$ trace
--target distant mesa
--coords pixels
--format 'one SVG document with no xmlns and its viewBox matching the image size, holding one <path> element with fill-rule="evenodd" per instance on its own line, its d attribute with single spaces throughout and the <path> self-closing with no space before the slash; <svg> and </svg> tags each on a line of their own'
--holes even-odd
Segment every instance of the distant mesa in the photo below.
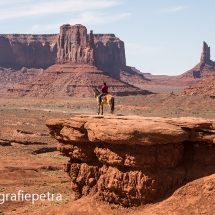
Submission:
<svg viewBox="0 0 215 215">
<path fill-rule="evenodd" d="M 93 34 L 93 30 L 88 35 L 86 27 L 80 24 L 72 25 L 67 24 L 60 26 L 60 34 L 44 34 L 40 35 L 22 34 L 0 34 L 0 66 L 12 68 L 20 68 L 24 67 L 29 68 L 39 68 L 46 69 L 50 66 L 56 63 L 87 63 L 93 65 L 95 65 L 101 69 L 109 73 L 112 77 L 119 78 L 120 69 L 124 69 L 126 65 L 124 42 L 122 41 L 113 34 Z"/>
<path fill-rule="evenodd" d="M 92 89 L 96 88 L 100 88 L 104 80 L 108 83 L 109 88 L 109 92 L 113 95 L 122 96 L 142 94 L 143 95 L 150 94 L 152 93 L 146 90 L 142 90 L 138 88 L 113 78 L 106 72 L 103 71 L 92 65 L 86 64 L 73 64 L 66 63 L 62 64 L 57 64 L 53 65 L 48 68 L 41 74 L 35 77 L 31 80 L 27 82 L 18 85 L 13 89 L 9 88 L 7 94 L 10 95 L 38 97 L 44 98 L 45 97 L 54 98 L 75 97 L 93 97 Z"/>
<path fill-rule="evenodd" d="M 49 84 L 44 78 L 52 70 L 57 73 L 59 79 L 59 74 L 64 75 L 70 72 L 71 84 L 68 85 L 79 86 L 75 78 L 76 74 L 72 71 L 82 72 L 83 84 L 79 84 L 82 87 L 90 83 L 89 86 L 100 86 L 103 81 L 102 75 L 97 77 L 95 81 L 89 79 L 96 76 L 89 76 L 84 82 L 84 71 L 91 71 L 94 66 L 95 71 L 100 70 L 111 79 L 109 83 L 113 83 L 112 79 L 116 79 L 119 82 L 125 84 L 127 88 L 126 92 L 133 94 L 141 93 L 140 87 L 147 85 L 165 85 L 182 86 L 186 87 L 201 81 L 215 72 L 215 62 L 210 59 L 210 47 L 204 41 L 200 58 L 200 62 L 190 70 L 180 75 L 174 77 L 170 76 L 153 75 L 149 73 L 143 73 L 134 67 L 126 65 L 125 48 L 124 42 L 118 38 L 113 34 L 94 34 L 92 29 L 88 35 L 86 27 L 80 24 L 72 25 L 67 24 L 60 26 L 60 34 L 43 34 L 39 35 L 23 34 L 0 34 L 0 93 L 11 92 L 20 93 L 24 95 L 35 95 L 38 93 L 30 93 L 37 89 L 38 92 L 41 87 L 45 88 L 41 80 L 44 80 L 49 91 L 42 90 L 40 95 L 47 96 L 51 95 L 53 85 Z M 71 96 L 78 95 L 78 88 L 72 89 L 77 92 L 71 93 L 71 87 L 64 87 L 64 95 Z M 116 87 L 112 87 L 114 94 L 121 94 L 123 88 Z M 89 93 L 83 93 L 83 96 L 89 96 Z M 150 93 L 143 90 L 143 94 Z M 63 86 L 63 78 L 61 83 L 60 86 Z M 76 64 L 78 69 L 74 68 Z M 60 89 L 58 92 L 62 92 Z"/>
<path fill-rule="evenodd" d="M 7 90 L 7 94 L 16 94 L 20 96 L 26 96 L 24 95 L 45 97 L 50 96 L 72 96 L 89 97 L 92 93 L 92 88 L 99 87 L 104 81 L 108 82 L 111 92 L 116 95 L 124 95 L 147 94 L 152 92 L 140 89 L 132 85 L 132 80 L 138 80 L 138 82 L 147 82 L 143 75 L 133 67 L 126 66 L 124 42 L 122 41 L 113 34 L 93 34 L 92 29 L 88 35 L 86 27 L 80 24 L 72 25 L 67 24 L 60 26 L 60 34 L 44 35 L 34 35 L 20 34 L 0 35 L 0 76 L 2 80 L 0 87 L 0 92 Z M 16 75 L 23 78 L 18 78 L 13 74 L 16 70 Z M 27 72 L 24 72 L 23 67 L 25 67 Z"/>
</svg>

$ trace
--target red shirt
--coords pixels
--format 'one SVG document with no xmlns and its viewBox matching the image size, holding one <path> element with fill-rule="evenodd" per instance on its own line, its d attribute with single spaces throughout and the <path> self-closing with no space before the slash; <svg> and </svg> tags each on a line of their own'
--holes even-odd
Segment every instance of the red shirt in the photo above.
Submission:
<svg viewBox="0 0 215 215">
<path fill-rule="evenodd" d="M 108 87 L 105 85 L 103 85 L 101 89 L 102 92 L 104 93 L 108 93 Z"/>
</svg>

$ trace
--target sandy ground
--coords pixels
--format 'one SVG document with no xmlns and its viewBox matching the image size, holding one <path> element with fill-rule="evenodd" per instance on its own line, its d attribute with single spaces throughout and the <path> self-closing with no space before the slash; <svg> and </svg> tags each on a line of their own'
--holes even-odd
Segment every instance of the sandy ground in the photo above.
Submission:
<svg viewBox="0 0 215 215">
<path fill-rule="evenodd" d="M 95 210 L 91 211 L 96 203 L 96 214 L 140 214 L 145 207 L 150 208 L 150 205 L 139 208 L 126 209 L 104 203 L 87 198 L 73 202 L 73 196 L 71 192 L 69 179 L 62 169 L 62 164 L 69 159 L 62 156 L 56 151 L 57 141 L 51 138 L 45 125 L 46 120 L 52 118 L 70 118 L 76 114 L 97 114 L 97 106 L 94 98 L 77 99 L 54 99 L 15 98 L 7 99 L 0 98 L 0 148 L 1 152 L 0 161 L 0 194 L 11 193 L 17 194 L 20 190 L 24 193 L 35 194 L 49 193 L 62 195 L 62 200 L 59 201 L 55 199 L 50 202 L 46 195 L 46 200 L 42 201 L 36 201 L 33 205 L 31 201 L 6 201 L 0 205 L 0 214 L 30 214 L 34 213 L 43 214 L 95 214 Z M 120 97 L 115 97 L 115 115 L 128 115 L 152 116 L 170 117 L 191 116 L 215 119 L 215 100 L 203 97 L 191 97 L 187 98 L 169 94 L 161 95 L 138 96 Z M 72 207 L 82 208 L 83 210 L 69 210 L 69 203 L 74 202 Z M 109 106 L 105 106 L 104 111 L 105 114 L 110 114 Z M 89 211 L 83 212 L 87 201 Z M 53 211 L 45 212 L 47 208 L 53 208 Z M 0 204 L 2 201 L 2 196 L 0 195 Z M 68 204 L 66 208 L 64 204 Z"/>
</svg>

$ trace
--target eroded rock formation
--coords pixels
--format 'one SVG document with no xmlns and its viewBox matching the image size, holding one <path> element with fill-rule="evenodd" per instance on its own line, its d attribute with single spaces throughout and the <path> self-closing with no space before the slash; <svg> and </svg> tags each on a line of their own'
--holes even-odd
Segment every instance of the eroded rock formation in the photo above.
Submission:
<svg viewBox="0 0 215 215">
<path fill-rule="evenodd" d="M 60 27 L 60 33 L 58 37 L 57 46 L 58 46 L 57 57 L 57 62 L 60 63 L 79 63 L 95 65 L 94 46 L 94 40 L 92 30 L 89 35 L 88 37 L 87 32 L 87 31 L 86 27 L 79 24 L 72 26 L 68 24 Z"/>
<path fill-rule="evenodd" d="M 195 84 L 208 77 L 215 73 L 215 62 L 210 59 L 210 48 L 204 40 L 200 60 L 201 61 L 197 64 L 191 69 L 180 75 L 176 76 L 172 78 L 171 77 L 167 78 L 162 78 L 158 77 L 157 79 L 154 75 L 154 78 L 148 76 L 148 78 L 152 80 L 157 84 L 169 85 L 182 86 L 189 86 Z"/>
<path fill-rule="evenodd" d="M 124 42 L 122 41 L 113 34 L 93 34 L 92 29 L 88 35 L 86 27 L 80 24 L 73 25 L 65 24 L 60 27 L 60 34 L 44 35 L 16 34 L 0 34 L 0 66 L 19 70 L 23 67 L 30 68 L 39 68 L 46 69 L 55 64 L 62 64 L 66 63 L 83 65 L 86 64 L 96 66 L 101 70 L 108 73 L 112 77 L 130 84 L 138 82 L 142 84 L 148 81 L 143 76 L 143 75 L 136 72 L 126 65 Z M 11 79 L 9 84 L 13 87 L 15 83 L 15 79 Z M 27 81 L 28 79 L 23 79 L 23 81 Z"/>
<path fill-rule="evenodd" d="M 97 65 L 99 68 L 105 71 L 109 72 L 110 73 L 112 77 L 119 78 L 120 70 L 126 67 L 126 62 L 125 53 L 124 42 L 122 41 L 113 34 L 94 34 L 95 42 L 95 54 Z"/>
<path fill-rule="evenodd" d="M 60 34 L 44 35 L 16 34 L 0 34 L 0 66 L 14 67 L 41 68 L 45 69 L 50 66 L 56 63 L 72 63 L 97 65 L 100 69 L 110 73 L 112 77 L 116 77 L 119 78 L 120 69 L 126 67 L 124 42 L 122 41 L 113 34 L 93 34 L 92 29 L 88 35 L 86 27 L 80 24 L 73 25 L 65 24 L 60 27 Z"/>
<path fill-rule="evenodd" d="M 203 48 L 200 60 L 200 62 L 205 63 L 210 63 L 211 59 L 210 58 L 210 48 L 204 40 L 203 44 Z"/>
<path fill-rule="evenodd" d="M 215 172 L 215 121 L 198 118 L 153 118 L 117 116 L 83 116 L 79 115 L 71 119 L 50 119 L 46 123 L 50 131 L 51 136 L 59 141 L 58 149 L 61 153 L 70 158 L 69 162 L 65 164 L 64 168 L 71 180 L 72 191 L 75 192 L 77 198 L 86 195 L 94 195 L 108 202 L 129 206 L 144 204 L 151 202 L 164 196 L 189 181 L 211 174 Z"/>
<path fill-rule="evenodd" d="M 201 52 L 200 62 L 190 70 L 181 75 L 177 76 L 176 79 L 180 79 L 182 83 L 188 83 L 185 85 L 190 85 L 195 83 L 203 79 L 208 77 L 214 73 L 215 69 L 215 64 L 210 58 L 210 48 L 204 40 L 203 44 L 202 53 Z"/>
<path fill-rule="evenodd" d="M 209 98 L 209 97 L 213 99 L 215 98 L 215 84 L 214 86 L 215 78 L 215 74 L 212 74 L 212 75 L 207 78 L 206 78 L 203 80 L 186 88 L 181 92 L 180 91 L 179 95 L 195 96 L 196 95 L 201 96 L 199 95 L 204 95 L 205 98 Z"/>
<path fill-rule="evenodd" d="M 88 35 L 86 27 L 79 24 L 72 26 L 68 24 L 60 27 L 60 33 L 58 38 L 58 42 L 57 63 L 88 63 L 92 65 L 96 65 L 100 69 L 104 71 L 109 73 L 112 77 L 119 78 L 120 76 L 120 69 L 126 69 L 126 64 L 125 53 L 124 42 L 122 41 L 113 34 L 93 34 L 92 29 Z"/>
</svg>

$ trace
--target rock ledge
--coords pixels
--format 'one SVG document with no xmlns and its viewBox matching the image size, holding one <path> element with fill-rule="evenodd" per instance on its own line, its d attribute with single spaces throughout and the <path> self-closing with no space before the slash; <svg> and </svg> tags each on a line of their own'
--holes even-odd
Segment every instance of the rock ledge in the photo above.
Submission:
<svg viewBox="0 0 215 215">
<path fill-rule="evenodd" d="M 71 179 L 71 186 L 76 195 L 76 198 L 86 195 L 95 195 L 106 201 L 127 206 L 139 205 L 148 203 L 165 196 L 168 192 L 172 192 L 189 181 L 208 175 L 215 173 L 215 120 L 209 120 L 201 118 L 169 118 L 128 116 L 98 116 L 81 115 L 68 119 L 50 119 L 46 123 L 50 131 L 51 136 L 55 138 L 59 141 L 58 150 L 64 155 L 71 159 L 63 166 Z"/>
</svg>

